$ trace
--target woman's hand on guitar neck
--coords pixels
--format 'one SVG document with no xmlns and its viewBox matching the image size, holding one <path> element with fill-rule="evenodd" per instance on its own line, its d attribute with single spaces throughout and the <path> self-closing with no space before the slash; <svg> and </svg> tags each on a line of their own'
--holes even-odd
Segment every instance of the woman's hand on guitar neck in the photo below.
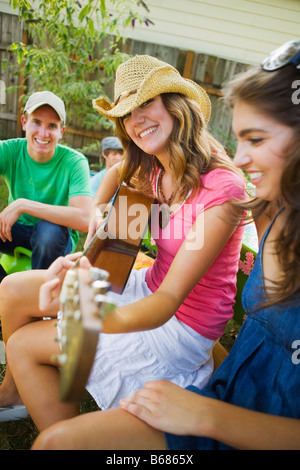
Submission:
<svg viewBox="0 0 300 470">
<path fill-rule="evenodd" d="M 105 220 L 106 215 L 102 211 L 101 209 L 97 208 L 95 208 L 94 215 L 92 216 L 91 217 L 90 221 L 88 234 L 84 245 L 84 249 L 86 249 L 89 245 L 92 239 L 96 233 L 98 229 L 98 228 L 102 226 Z"/>
</svg>

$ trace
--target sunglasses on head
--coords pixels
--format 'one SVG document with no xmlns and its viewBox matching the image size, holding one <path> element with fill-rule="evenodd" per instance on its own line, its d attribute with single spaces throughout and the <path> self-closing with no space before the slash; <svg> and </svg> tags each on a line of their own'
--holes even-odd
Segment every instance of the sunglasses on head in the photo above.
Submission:
<svg viewBox="0 0 300 470">
<path fill-rule="evenodd" d="M 300 69 L 300 40 L 291 40 L 278 48 L 271 53 L 270 56 L 265 59 L 262 63 L 262 68 L 266 71 L 274 71 L 287 65 L 292 63 L 295 64 L 297 69 Z"/>
</svg>

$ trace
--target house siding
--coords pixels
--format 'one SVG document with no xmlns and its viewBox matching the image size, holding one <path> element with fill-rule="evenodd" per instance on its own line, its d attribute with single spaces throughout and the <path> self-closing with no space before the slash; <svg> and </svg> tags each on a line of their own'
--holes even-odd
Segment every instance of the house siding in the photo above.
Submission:
<svg viewBox="0 0 300 470">
<path fill-rule="evenodd" d="M 155 24 L 148 27 L 137 25 L 128 36 L 133 39 L 189 50 L 249 64 L 254 64 L 261 61 L 269 52 L 288 40 L 299 37 L 300 29 L 300 0 L 294 0 L 223 0 L 147 0 L 147 4 L 150 10 L 148 16 Z"/>
</svg>

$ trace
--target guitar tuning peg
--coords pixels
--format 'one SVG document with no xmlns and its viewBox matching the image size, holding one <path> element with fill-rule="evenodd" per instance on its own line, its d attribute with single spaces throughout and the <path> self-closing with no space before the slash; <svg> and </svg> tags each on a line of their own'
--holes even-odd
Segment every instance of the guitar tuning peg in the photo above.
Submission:
<svg viewBox="0 0 300 470">
<path fill-rule="evenodd" d="M 77 279 L 77 274 L 76 270 L 70 269 L 66 272 L 64 283 L 67 286 L 72 286 Z"/>
<path fill-rule="evenodd" d="M 63 319 L 57 324 L 60 324 L 61 329 L 63 330 L 65 329 L 67 325 L 67 321 L 64 319 Z"/>
<path fill-rule="evenodd" d="M 68 310 L 67 309 L 64 313 L 66 319 L 70 319 L 74 317 L 73 311 Z"/>
<path fill-rule="evenodd" d="M 97 280 L 93 282 L 92 287 L 93 290 L 95 294 L 98 293 L 98 294 L 102 294 L 106 293 L 109 289 L 111 284 L 107 281 L 103 280 Z"/>
<path fill-rule="evenodd" d="M 63 366 L 67 361 L 67 355 L 65 354 L 62 354 L 58 355 L 52 355 L 51 358 L 52 361 L 59 364 L 59 366 Z"/>
<path fill-rule="evenodd" d="M 78 289 L 78 278 L 77 271 L 72 269 L 69 269 L 66 273 L 60 295 L 60 302 L 61 304 L 65 304 L 67 300 L 69 293 L 70 289 Z"/>
<path fill-rule="evenodd" d="M 106 296 L 101 294 L 99 294 L 95 296 L 94 300 L 96 305 L 98 309 L 101 309 L 106 300 Z"/>
<path fill-rule="evenodd" d="M 55 337 L 54 340 L 56 342 L 63 344 L 63 345 L 67 343 L 68 341 L 67 335 L 62 335 L 60 339 L 60 337 Z"/>
<path fill-rule="evenodd" d="M 67 344 L 68 340 L 68 339 L 67 335 L 62 335 L 61 340 L 61 344 L 63 345 Z"/>
<path fill-rule="evenodd" d="M 80 310 L 76 310 L 74 314 L 74 320 L 78 321 L 81 320 L 82 315 Z"/>
<path fill-rule="evenodd" d="M 89 269 L 89 274 L 90 278 L 92 281 L 101 280 L 107 280 L 109 277 L 109 273 L 105 270 L 95 267 L 93 267 Z"/>
</svg>

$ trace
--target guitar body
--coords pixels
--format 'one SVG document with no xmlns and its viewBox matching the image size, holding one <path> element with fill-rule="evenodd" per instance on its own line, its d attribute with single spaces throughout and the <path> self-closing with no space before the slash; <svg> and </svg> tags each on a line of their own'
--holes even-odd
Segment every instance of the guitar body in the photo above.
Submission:
<svg viewBox="0 0 300 470">
<path fill-rule="evenodd" d="M 90 244 L 83 254 L 87 256 L 92 265 L 108 271 L 110 275 L 111 291 L 121 294 L 125 286 L 141 244 L 144 235 L 148 225 L 154 198 L 143 194 L 132 188 L 121 185 L 119 189 L 104 225 L 93 238 Z"/>
<path fill-rule="evenodd" d="M 83 254 L 88 258 L 93 267 L 89 271 L 79 268 L 77 262 L 74 267 L 67 272 L 62 288 L 60 299 L 60 309 L 62 313 L 60 342 L 61 346 L 61 355 L 57 359 L 60 366 L 60 394 L 62 401 L 77 402 L 81 399 L 92 367 L 102 326 L 101 319 L 116 307 L 115 302 L 105 294 L 109 290 L 118 293 L 122 293 L 132 268 L 142 240 L 148 225 L 154 199 L 126 186 L 120 186 L 113 205 L 103 226 L 96 234 Z"/>
</svg>

